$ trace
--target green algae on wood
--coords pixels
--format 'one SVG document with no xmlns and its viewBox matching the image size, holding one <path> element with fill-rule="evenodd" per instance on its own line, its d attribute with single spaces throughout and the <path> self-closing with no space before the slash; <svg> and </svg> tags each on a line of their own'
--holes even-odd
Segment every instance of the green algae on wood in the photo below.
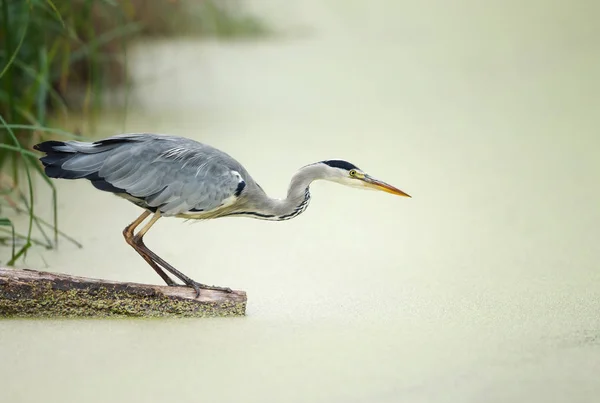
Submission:
<svg viewBox="0 0 600 403">
<path fill-rule="evenodd" d="M 247 300 L 245 291 L 235 291 L 231 293 L 209 290 L 201 290 L 201 296 L 195 299 L 195 291 L 187 286 L 175 287 L 118 282 L 24 269 L 0 268 L 0 317 L 188 317 L 209 317 L 244 316 Z"/>
</svg>

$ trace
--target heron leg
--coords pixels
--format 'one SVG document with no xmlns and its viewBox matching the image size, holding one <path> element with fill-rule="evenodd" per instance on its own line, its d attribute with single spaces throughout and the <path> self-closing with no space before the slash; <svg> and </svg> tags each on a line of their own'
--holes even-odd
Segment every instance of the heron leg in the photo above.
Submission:
<svg viewBox="0 0 600 403">
<path fill-rule="evenodd" d="M 226 292 L 231 294 L 232 290 L 227 287 L 211 286 L 196 282 L 172 266 L 157 255 L 145 246 L 142 241 L 142 245 L 139 245 L 144 252 L 163 267 L 177 277 L 187 285 L 195 289 L 198 297 L 201 289 L 213 290 Z"/>
<path fill-rule="evenodd" d="M 160 217 L 160 212 L 157 211 L 150 221 L 133 237 L 133 241 L 139 249 L 142 252 L 155 262 L 160 265 L 166 270 L 178 278 L 188 286 L 194 288 L 197 298 L 200 294 L 200 289 L 203 289 L 221 291 L 231 293 L 231 289 L 226 287 L 210 286 L 196 282 L 175 268 L 157 255 L 146 246 L 143 241 L 143 237 L 147 232 L 156 222 Z"/>
<path fill-rule="evenodd" d="M 175 286 L 178 284 L 168 276 L 151 258 L 138 249 L 138 248 L 134 241 L 134 234 L 133 232 L 137 226 L 138 226 L 149 216 L 150 212 L 145 210 L 138 218 L 123 230 L 123 234 L 126 241 L 156 272 L 165 282 L 168 286 Z"/>
</svg>

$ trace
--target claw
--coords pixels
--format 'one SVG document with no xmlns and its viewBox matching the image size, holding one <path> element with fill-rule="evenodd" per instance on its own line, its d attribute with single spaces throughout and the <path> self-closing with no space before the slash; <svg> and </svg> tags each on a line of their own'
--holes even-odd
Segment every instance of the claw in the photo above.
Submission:
<svg viewBox="0 0 600 403">
<path fill-rule="evenodd" d="M 199 298 L 200 294 L 200 288 L 196 283 L 192 283 L 194 284 L 191 284 L 191 288 L 192 286 L 196 292 L 196 297 L 194 298 Z"/>
</svg>

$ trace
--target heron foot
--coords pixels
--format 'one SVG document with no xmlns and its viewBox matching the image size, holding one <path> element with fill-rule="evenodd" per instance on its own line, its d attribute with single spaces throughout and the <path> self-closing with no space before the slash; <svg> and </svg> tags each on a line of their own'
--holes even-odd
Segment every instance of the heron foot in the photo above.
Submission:
<svg viewBox="0 0 600 403">
<path fill-rule="evenodd" d="M 144 255 L 155 264 L 159 265 L 181 280 L 186 286 L 193 288 L 196 292 L 196 299 L 200 296 L 200 289 L 219 291 L 228 293 L 232 293 L 232 289 L 225 287 L 209 286 L 195 281 L 190 278 L 172 266 L 146 247 L 141 236 L 133 236 L 133 243 L 137 248 L 138 252 Z M 165 280 L 169 286 L 175 286 L 178 284 L 172 284 Z M 152 263 L 151 266 L 155 267 Z"/>
</svg>

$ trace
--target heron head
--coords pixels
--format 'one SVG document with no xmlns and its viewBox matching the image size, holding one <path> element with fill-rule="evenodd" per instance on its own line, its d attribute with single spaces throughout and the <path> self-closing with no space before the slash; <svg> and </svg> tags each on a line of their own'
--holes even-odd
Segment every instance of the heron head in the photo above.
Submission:
<svg viewBox="0 0 600 403">
<path fill-rule="evenodd" d="M 382 191 L 405 197 L 411 197 L 411 196 L 397 188 L 373 177 L 367 174 L 356 166 L 346 161 L 340 160 L 328 160 L 320 162 L 320 164 L 324 165 L 324 174 L 323 179 L 343 184 L 344 185 L 358 188 Z"/>
</svg>

